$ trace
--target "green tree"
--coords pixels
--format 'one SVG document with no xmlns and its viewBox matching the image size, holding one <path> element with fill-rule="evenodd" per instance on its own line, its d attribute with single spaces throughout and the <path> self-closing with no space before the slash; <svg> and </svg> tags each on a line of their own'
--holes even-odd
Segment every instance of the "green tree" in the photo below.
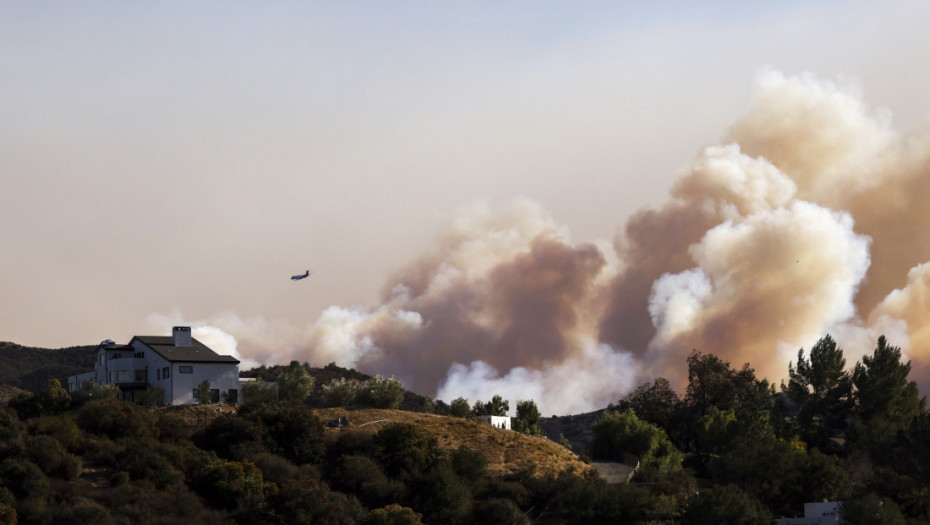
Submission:
<svg viewBox="0 0 930 525">
<path fill-rule="evenodd" d="M 255 508 L 261 506 L 264 502 L 266 494 L 272 490 L 273 485 L 264 481 L 262 472 L 252 464 L 218 459 L 211 463 L 198 475 L 193 484 L 195 490 L 214 506 L 222 507 L 228 510 L 240 508 Z"/>
<path fill-rule="evenodd" d="M 624 412 L 607 411 L 592 428 L 594 435 L 591 445 L 592 456 L 598 458 L 621 460 L 624 453 L 635 454 L 640 460 L 641 464 L 651 466 L 660 471 L 664 471 L 682 466 L 683 455 L 670 441 L 665 431 L 657 426 L 639 419 L 631 409 Z"/>
<path fill-rule="evenodd" d="M 315 382 L 313 377 L 307 371 L 298 361 L 292 360 L 289 365 L 277 378 L 278 386 L 281 400 L 304 401 L 312 394 Z"/>
<path fill-rule="evenodd" d="M 893 500 L 880 497 L 872 492 L 861 497 L 853 498 L 849 501 L 845 502 L 841 510 L 842 523 L 850 525 L 894 525 L 905 523 L 904 517 L 899 507 Z"/>
<path fill-rule="evenodd" d="M 772 515 L 760 502 L 734 485 L 722 485 L 707 489 L 702 489 L 699 493 L 691 502 L 685 512 L 682 522 L 687 525 L 717 525 L 721 524 L 742 525 L 758 525 L 772 523 Z"/>
<path fill-rule="evenodd" d="M 403 383 L 393 377 L 387 378 L 376 375 L 361 384 L 353 401 L 353 404 L 364 407 L 388 409 L 395 409 L 399 407 L 404 398 L 405 389 Z"/>
<path fill-rule="evenodd" d="M 871 356 L 864 356 L 861 363 L 857 362 L 853 372 L 852 380 L 856 390 L 855 397 L 857 404 L 854 411 L 852 437 L 857 443 L 883 459 L 889 459 L 890 449 L 899 432 L 906 430 L 920 413 L 925 401 L 920 399 L 916 383 L 907 379 L 911 366 L 910 362 L 901 363 L 901 348 L 888 345 L 885 337 L 881 335 Z"/>
<path fill-rule="evenodd" d="M 798 422 L 802 429 L 810 429 L 815 420 L 823 422 L 826 435 L 821 437 L 820 442 L 845 428 L 846 420 L 853 405 L 852 394 L 852 378 L 845 368 L 846 361 L 842 351 L 830 335 L 825 335 L 811 348 L 810 359 L 805 358 L 803 349 L 799 349 L 796 368 L 789 361 L 789 382 L 780 386 L 784 394 L 798 406 Z"/>
<path fill-rule="evenodd" d="M 670 428 L 672 420 L 682 401 L 676 392 L 672 389 L 668 380 L 659 376 L 652 384 L 646 383 L 638 387 L 618 403 L 618 410 L 622 412 L 631 408 L 640 418 L 666 429 Z"/>
<path fill-rule="evenodd" d="M 198 403 L 203 404 L 208 404 L 212 401 L 211 388 L 210 382 L 208 380 L 204 380 L 199 384 L 194 393 L 194 398 Z"/>
<path fill-rule="evenodd" d="M 466 418 L 471 415 L 471 409 L 469 403 L 467 399 L 462 397 L 458 397 L 451 402 L 450 407 L 450 411 L 451 415 L 455 417 Z"/>
<path fill-rule="evenodd" d="M 345 406 L 350 406 L 354 403 L 360 387 L 358 381 L 344 378 L 337 378 L 324 385 L 323 390 L 324 401 L 326 405 L 330 407 Z"/>
<path fill-rule="evenodd" d="M 20 419 L 27 419 L 44 415 L 55 414 L 67 411 L 71 405 L 71 397 L 57 379 L 51 378 L 43 389 L 36 393 L 26 392 L 18 395 L 8 402 L 8 406 L 16 411 Z"/>
<path fill-rule="evenodd" d="M 507 416 L 509 411 L 509 401 L 505 400 L 504 401 L 500 395 L 494 395 L 490 401 L 486 403 L 482 403 L 479 399 L 475 404 L 472 411 L 474 416 Z"/>
<path fill-rule="evenodd" d="M 97 385 L 95 381 L 91 380 L 83 383 L 80 392 L 75 395 L 75 401 L 80 404 L 95 400 L 104 399 L 116 399 L 120 396 L 120 391 L 118 386 L 114 384 Z"/>
<path fill-rule="evenodd" d="M 534 436 L 542 436 L 542 431 L 539 424 L 541 416 L 536 404 L 533 400 L 517 401 L 516 412 L 516 417 L 513 422 L 513 430 Z"/>
<path fill-rule="evenodd" d="M 277 390 L 275 385 L 267 383 L 259 377 L 242 384 L 243 405 L 254 405 L 274 402 L 277 397 Z"/>
</svg>

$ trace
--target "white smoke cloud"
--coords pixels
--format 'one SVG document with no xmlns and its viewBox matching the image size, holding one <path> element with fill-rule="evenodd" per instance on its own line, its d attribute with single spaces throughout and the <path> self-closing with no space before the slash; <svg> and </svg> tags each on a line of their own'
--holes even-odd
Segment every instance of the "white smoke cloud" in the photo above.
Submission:
<svg viewBox="0 0 930 525">
<path fill-rule="evenodd" d="M 537 369 L 516 366 L 503 375 L 494 367 L 482 361 L 475 361 L 469 364 L 453 363 L 444 382 L 438 389 L 436 397 L 448 402 L 459 397 L 464 397 L 472 403 L 479 400 L 488 402 L 496 393 L 510 401 L 511 414 L 515 414 L 517 401 L 532 399 L 545 414 L 573 414 L 588 411 L 595 407 L 601 408 L 618 399 L 624 393 L 635 387 L 639 372 L 637 364 L 631 354 L 600 344 L 589 344 L 562 363 Z"/>
</svg>

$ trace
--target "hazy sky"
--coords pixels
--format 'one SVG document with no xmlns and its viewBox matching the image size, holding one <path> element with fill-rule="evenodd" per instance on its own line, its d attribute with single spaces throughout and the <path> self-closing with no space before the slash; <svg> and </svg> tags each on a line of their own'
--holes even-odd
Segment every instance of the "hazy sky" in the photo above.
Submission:
<svg viewBox="0 0 930 525">
<path fill-rule="evenodd" d="M 928 2 L 333 2 L 0 2 L 0 339 L 42 348 L 77 345 L 147 333 L 162 320 L 206 325 L 227 319 L 291 341 L 273 349 L 300 346 L 328 306 L 380 305 L 395 274 L 438 246 L 438 238 L 461 212 L 479 202 L 495 209 L 522 197 L 536 204 L 576 242 L 612 242 L 633 212 L 665 202 L 673 182 L 707 145 L 717 144 L 749 108 L 760 68 L 855 84 L 870 107 L 886 108 L 901 133 L 923 131 L 930 115 L 930 68 L 925 67 L 930 41 Z M 275 359 L 260 347 L 262 335 L 237 336 L 239 353 Z M 313 268 L 312 278 L 293 284 L 288 276 Z"/>
</svg>

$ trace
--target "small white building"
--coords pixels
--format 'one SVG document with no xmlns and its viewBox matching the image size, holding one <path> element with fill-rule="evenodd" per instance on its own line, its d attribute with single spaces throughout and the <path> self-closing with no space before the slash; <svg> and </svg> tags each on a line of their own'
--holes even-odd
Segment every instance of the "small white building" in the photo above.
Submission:
<svg viewBox="0 0 930 525">
<path fill-rule="evenodd" d="M 775 525 L 835 525 L 840 522 L 840 515 L 843 503 L 838 501 L 828 502 L 822 502 L 804 503 L 804 517 L 794 518 L 784 518 L 775 520 Z"/>
<path fill-rule="evenodd" d="M 479 417 L 480 420 L 495 427 L 504 429 L 511 430 L 511 418 L 508 416 L 496 416 L 484 415 Z"/>
<path fill-rule="evenodd" d="M 240 402 L 239 360 L 231 356 L 218 354 L 192 337 L 190 327 L 175 326 L 171 336 L 134 336 L 128 344 L 121 345 L 107 339 L 98 346 L 94 371 L 69 377 L 67 388 L 72 394 L 80 391 L 83 385 L 90 382 L 100 385 L 115 384 L 121 389 L 123 399 L 134 401 L 150 386 L 163 388 L 165 392 L 164 404 L 180 405 L 194 403 L 194 394 L 200 384 L 205 380 L 209 382 L 213 401 Z"/>
</svg>

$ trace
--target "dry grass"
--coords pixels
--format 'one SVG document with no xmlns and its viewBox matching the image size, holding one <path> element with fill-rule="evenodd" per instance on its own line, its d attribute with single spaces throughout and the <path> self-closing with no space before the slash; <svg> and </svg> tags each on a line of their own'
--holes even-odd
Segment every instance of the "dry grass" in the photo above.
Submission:
<svg viewBox="0 0 930 525">
<path fill-rule="evenodd" d="M 576 455 L 564 447 L 545 438 L 534 437 L 508 430 L 500 429 L 475 421 L 424 413 L 393 410 L 366 409 L 326 408 L 313 411 L 324 422 L 345 417 L 349 420 L 349 428 L 375 433 L 386 425 L 397 422 L 408 423 L 428 432 L 436 437 L 440 446 L 447 449 L 455 449 L 462 445 L 480 451 L 488 459 L 488 473 L 493 476 L 499 476 L 528 468 L 534 469 L 540 474 L 570 471 L 582 472 L 593 468 L 578 459 Z M 332 434 L 342 431 L 337 428 L 327 428 L 327 432 Z"/>
</svg>

